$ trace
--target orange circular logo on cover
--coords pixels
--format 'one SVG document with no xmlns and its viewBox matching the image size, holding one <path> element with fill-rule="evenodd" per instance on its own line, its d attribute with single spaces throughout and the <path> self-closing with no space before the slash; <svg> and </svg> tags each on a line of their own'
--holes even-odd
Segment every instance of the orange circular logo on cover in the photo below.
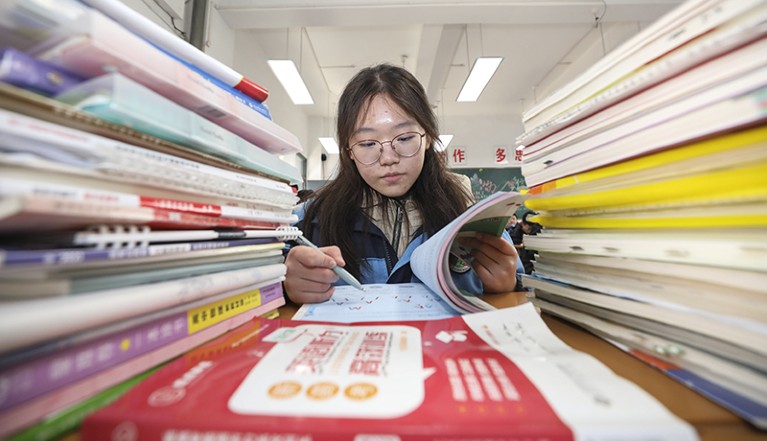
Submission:
<svg viewBox="0 0 767 441">
<path fill-rule="evenodd" d="M 375 385 L 368 383 L 355 383 L 347 386 L 344 392 L 345 396 L 351 399 L 360 401 L 369 399 L 377 394 L 377 388 Z"/>
<path fill-rule="evenodd" d="M 306 393 L 309 398 L 316 400 L 325 400 L 331 398 L 337 394 L 339 390 L 339 386 L 334 383 L 326 382 L 320 382 L 322 383 L 313 384 L 308 388 Z"/>
<path fill-rule="evenodd" d="M 286 381 L 277 383 L 270 387 L 268 393 L 270 397 L 278 399 L 285 399 L 290 398 L 296 395 L 300 392 L 302 387 L 299 383 L 291 381 Z"/>
</svg>

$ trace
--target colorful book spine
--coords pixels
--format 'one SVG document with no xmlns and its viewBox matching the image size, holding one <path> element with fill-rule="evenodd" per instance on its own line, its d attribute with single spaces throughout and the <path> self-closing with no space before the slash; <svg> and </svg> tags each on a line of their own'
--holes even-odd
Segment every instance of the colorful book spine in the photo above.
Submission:
<svg viewBox="0 0 767 441">
<path fill-rule="evenodd" d="M 289 184 L 264 177 L 235 172 L 152 150 L 147 149 L 12 112 L 0 109 L 0 135 L 15 140 L 6 147 L 12 152 L 27 153 L 78 168 L 77 174 L 97 174 L 105 180 L 125 182 L 150 188 L 176 191 L 187 194 L 218 197 L 236 201 L 292 208 L 297 199 Z"/>
<path fill-rule="evenodd" d="M 692 371 L 659 359 L 642 351 L 628 348 L 622 344 L 614 344 L 619 348 L 639 359 L 658 369 L 670 377 L 736 413 L 762 430 L 767 430 L 767 406 L 757 402 L 745 396 L 701 376 Z"/>
<path fill-rule="evenodd" d="M 131 287 L 103 290 L 86 295 L 3 302 L 0 308 L 0 348 L 2 352 L 18 349 L 101 326 L 179 305 L 257 283 L 279 280 L 284 276 L 286 269 L 284 264 L 270 264 L 251 268 L 226 271 L 164 282 L 160 282 Z M 23 333 L 14 331 L 25 328 Z"/>
<path fill-rule="evenodd" d="M 231 290 L 206 298 L 152 312 L 128 319 L 116 321 L 110 324 L 85 330 L 72 335 L 47 340 L 40 344 L 25 347 L 21 349 L 4 353 L 0 359 L 0 370 L 8 369 L 50 354 L 88 343 L 97 339 L 128 330 L 179 313 L 184 313 L 191 309 L 200 307 L 229 298 L 242 293 L 268 285 L 271 282 L 263 282 Z"/>
<path fill-rule="evenodd" d="M 0 177 L 0 196 L 5 197 L 29 195 L 33 195 L 86 203 L 92 203 L 122 207 L 140 208 L 140 207 L 170 211 L 217 218 L 249 220 L 282 224 L 293 224 L 299 219 L 288 210 L 268 210 L 243 206 L 232 206 L 165 198 L 159 198 L 119 192 L 111 192 L 62 184 L 55 184 L 15 178 Z"/>
<path fill-rule="evenodd" d="M 107 121 L 130 127 L 134 129 L 220 157 L 264 173 L 293 182 L 301 181 L 301 177 L 297 169 L 267 151 L 213 122 L 177 104 L 144 86 L 118 73 L 110 73 L 85 81 L 61 94 L 56 95 L 56 99 L 83 110 Z"/>
<path fill-rule="evenodd" d="M 144 225 L 161 229 L 234 228 L 241 229 L 261 229 L 274 230 L 282 225 L 276 222 L 224 218 L 145 207 L 128 207 L 69 200 L 61 198 L 36 196 L 18 196 L 3 199 L 3 215 L 0 219 L 0 231 L 11 232 L 27 231 L 34 226 L 55 229 L 85 228 L 94 224 L 123 224 Z"/>
<path fill-rule="evenodd" d="M 116 0 L 86 0 L 85 3 L 100 11 L 136 34 L 144 38 L 168 54 L 201 72 L 230 89 L 232 88 L 251 98 L 257 102 L 264 102 L 268 97 L 269 93 L 267 89 L 245 77 L 224 64 L 206 54 L 185 41 L 178 38 L 145 17 Z"/>
<path fill-rule="evenodd" d="M 0 372 L 0 382 L 6 382 L 10 387 L 0 398 L 0 411 L 4 410 L 62 386 L 81 379 L 107 368 L 185 337 L 234 316 L 262 305 L 282 296 L 281 283 L 275 283 L 180 313 L 175 314 L 119 333 L 114 334 L 43 357 Z"/>
<path fill-rule="evenodd" d="M 285 298 L 281 297 L 273 301 L 214 325 L 201 331 L 129 360 L 19 405 L 0 413 L 0 439 L 40 421 L 47 416 L 63 410 L 93 396 L 106 389 L 129 379 L 142 372 L 155 367 L 191 350 L 196 347 L 277 308 L 285 304 Z"/>
<path fill-rule="evenodd" d="M 620 176 L 654 169 L 668 165 L 706 156 L 730 152 L 735 156 L 735 152 L 739 149 L 767 143 L 767 127 L 761 126 L 707 139 L 672 149 L 631 159 L 551 181 L 531 187 L 528 192 L 532 200 L 537 195 L 597 180 L 613 178 Z"/>
<path fill-rule="evenodd" d="M 38 59 L 12 48 L 5 48 L 0 53 L 0 81 L 8 83 L 29 90 L 49 96 L 60 93 L 84 81 L 82 77 Z"/>
<path fill-rule="evenodd" d="M 274 154 L 286 154 L 300 152 L 302 148 L 296 136 L 247 106 L 196 72 L 166 54 L 97 11 L 87 10 L 83 22 L 83 34 L 73 36 L 49 48 L 43 48 L 35 55 L 42 59 L 63 67 L 89 78 L 116 71 L 237 134 L 247 140 Z"/>
<path fill-rule="evenodd" d="M 58 439 L 76 430 L 87 415 L 113 402 L 125 393 L 157 370 L 160 366 L 148 370 L 115 386 L 109 388 L 62 411 L 47 417 L 41 422 L 8 437 L 5 441 L 48 441 Z"/>
<path fill-rule="evenodd" d="M 255 238 L 276 238 L 281 241 L 295 240 L 297 236 L 303 233 L 296 227 L 281 227 L 270 230 L 178 230 L 164 230 L 154 231 L 147 227 L 137 228 L 126 228 L 119 226 L 108 227 L 100 226 L 95 230 L 75 233 L 71 243 L 81 246 L 95 246 L 99 248 L 119 247 L 123 244 L 162 242 L 185 242 L 195 240 L 209 240 L 220 239 L 225 240 Z"/>
<path fill-rule="evenodd" d="M 161 50 L 168 55 L 176 59 L 190 69 L 196 72 L 206 79 L 227 92 L 235 99 L 249 108 L 259 113 L 270 120 L 272 119 L 269 110 L 266 105 L 250 96 L 249 96 L 240 89 L 230 87 L 222 81 L 194 65 L 189 63 L 158 47 Z M 256 84 L 248 80 L 247 84 Z M 246 88 L 245 90 L 251 90 Z"/>
<path fill-rule="evenodd" d="M 45 267 L 52 268 L 94 262 L 114 261 L 115 263 L 145 258 L 188 253 L 198 251 L 250 246 L 271 243 L 276 239 L 262 238 L 226 241 L 228 240 L 218 240 L 195 242 L 186 242 L 170 244 L 159 244 L 143 246 L 100 249 L 78 248 L 43 249 L 0 249 L 0 270 L 9 270 L 33 267 Z"/>
</svg>

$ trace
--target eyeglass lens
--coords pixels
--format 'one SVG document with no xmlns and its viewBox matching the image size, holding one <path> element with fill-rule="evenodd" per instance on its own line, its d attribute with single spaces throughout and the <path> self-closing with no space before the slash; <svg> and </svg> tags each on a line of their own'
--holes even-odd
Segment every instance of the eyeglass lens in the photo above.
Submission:
<svg viewBox="0 0 767 441">
<path fill-rule="evenodd" d="M 352 152 L 356 160 L 365 165 L 373 164 L 379 160 L 383 152 L 383 144 L 390 143 L 392 148 L 399 156 L 406 157 L 413 157 L 420 149 L 423 135 L 417 132 L 407 132 L 396 136 L 390 141 L 381 142 L 376 140 L 366 140 L 358 142 L 352 146 Z"/>
</svg>

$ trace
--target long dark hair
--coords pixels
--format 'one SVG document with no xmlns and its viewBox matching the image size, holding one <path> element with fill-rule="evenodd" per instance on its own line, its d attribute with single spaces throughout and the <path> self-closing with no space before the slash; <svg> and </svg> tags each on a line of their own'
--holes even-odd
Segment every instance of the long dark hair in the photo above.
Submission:
<svg viewBox="0 0 767 441">
<path fill-rule="evenodd" d="M 412 74 L 403 68 L 387 64 L 382 64 L 362 69 L 349 83 L 341 96 L 338 107 L 337 135 L 340 152 L 338 176 L 319 190 L 307 208 L 302 228 L 308 237 L 312 238 L 311 220 L 316 218 L 321 231 L 319 243 L 339 245 L 346 264 L 346 269 L 354 275 L 360 277 L 360 257 L 352 237 L 355 220 L 360 214 L 363 203 L 380 199 L 384 213 L 388 213 L 390 206 L 394 201 L 380 194 L 367 185 L 359 173 L 348 150 L 351 138 L 360 119 L 375 96 L 384 95 L 398 105 L 424 129 L 431 146 L 426 152 L 422 171 L 407 195 L 421 214 L 423 232 L 432 235 L 462 213 L 471 203 L 471 196 L 456 176 L 448 171 L 445 160 L 435 149 L 439 134 L 437 120 L 422 86 Z"/>
</svg>

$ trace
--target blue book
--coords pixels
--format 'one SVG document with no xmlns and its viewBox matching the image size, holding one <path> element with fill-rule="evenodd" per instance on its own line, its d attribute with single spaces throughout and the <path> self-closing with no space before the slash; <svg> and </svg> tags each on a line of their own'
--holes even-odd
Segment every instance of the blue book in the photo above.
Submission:
<svg viewBox="0 0 767 441">
<path fill-rule="evenodd" d="M 258 245 L 275 242 L 275 238 L 255 238 L 250 239 L 216 240 L 192 242 L 150 244 L 145 246 L 131 247 L 114 247 L 102 249 L 92 248 L 23 249 L 16 249 L 8 248 L 0 249 L 0 270 L 5 270 L 34 267 L 40 270 L 44 267 L 51 268 L 66 266 L 75 266 L 84 267 L 88 264 L 94 262 L 113 261 L 117 265 L 121 261 L 135 263 L 144 260 L 159 260 L 159 256 L 168 255 L 186 255 L 192 251 L 213 250 L 241 246 Z M 67 240 L 70 236 L 63 234 L 61 240 Z M 53 234 L 50 239 L 56 240 L 57 235 Z"/>
<path fill-rule="evenodd" d="M 0 51 L 0 80 L 7 83 L 48 96 L 54 95 L 82 82 L 84 78 L 46 62 L 37 59 L 25 53 L 12 48 L 6 48 Z"/>
<path fill-rule="evenodd" d="M 167 51 L 161 47 L 148 40 L 144 40 L 168 56 L 181 63 L 218 87 L 227 92 L 240 102 L 269 119 L 272 119 L 266 105 L 228 85 L 217 78 L 207 73 L 207 72 Z"/>
<path fill-rule="evenodd" d="M 109 73 L 86 81 L 62 94 L 56 95 L 56 99 L 111 122 L 128 126 L 136 130 L 192 148 L 225 159 L 269 176 L 294 182 L 301 182 L 301 176 L 297 168 L 281 160 L 277 156 L 246 140 L 227 129 L 201 116 L 144 86 L 118 73 Z"/>
</svg>

